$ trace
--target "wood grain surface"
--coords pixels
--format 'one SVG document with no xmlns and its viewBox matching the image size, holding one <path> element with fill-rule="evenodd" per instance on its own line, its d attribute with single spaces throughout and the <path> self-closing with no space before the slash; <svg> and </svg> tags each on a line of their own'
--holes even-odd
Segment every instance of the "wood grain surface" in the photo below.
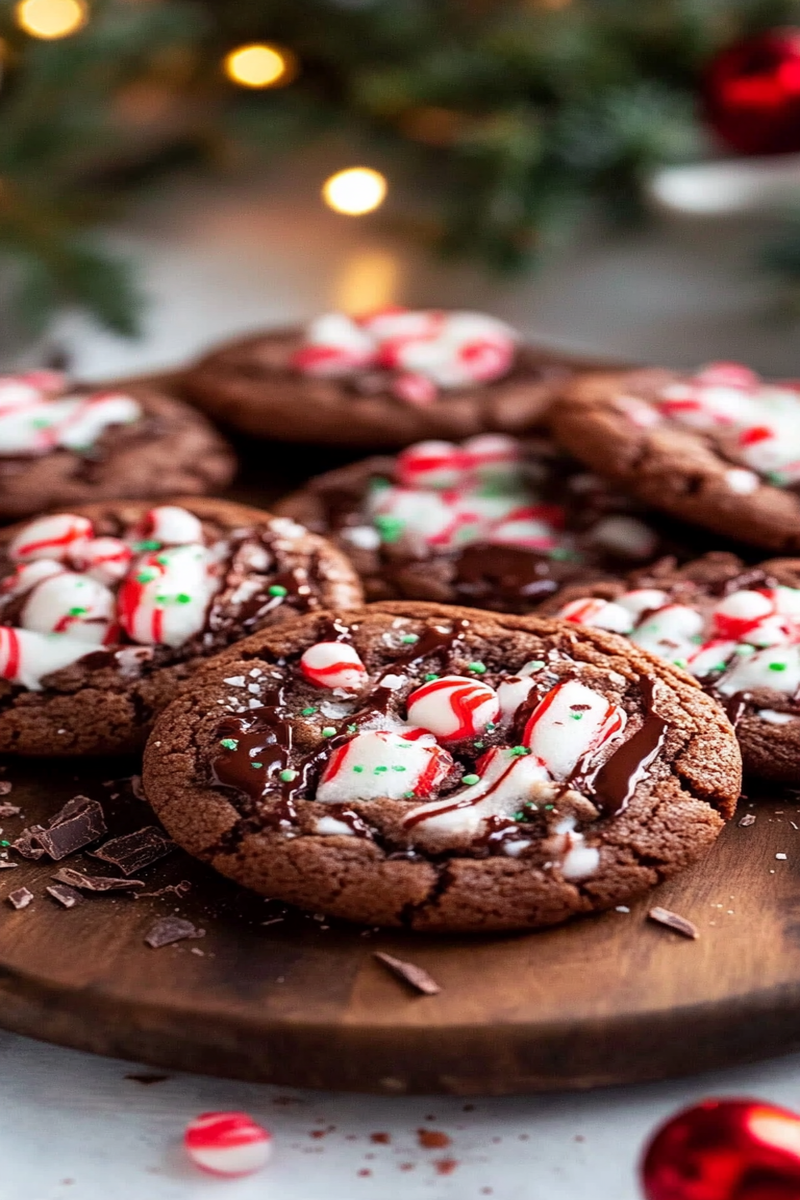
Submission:
<svg viewBox="0 0 800 1200">
<path fill-rule="evenodd" d="M 91 895 L 71 911 L 62 909 L 44 892 L 58 865 L 23 861 L 14 870 L 0 871 L 0 1026 L 34 1037 L 163 1066 L 286 1085 L 381 1091 L 480 1094 L 567 1089 L 660 1078 L 785 1052 L 800 1044 L 800 795 L 744 799 L 738 816 L 755 814 L 754 825 L 730 824 L 707 860 L 630 908 L 526 936 L 440 937 L 362 930 L 295 913 L 245 892 L 177 851 L 141 874 L 149 893 L 186 879 L 192 885 L 186 896 Z M 152 822 L 147 806 L 133 796 L 129 783 L 106 787 L 103 782 L 137 771 L 137 763 L 67 761 L 9 762 L 4 775 L 14 786 L 4 800 L 22 807 L 24 818 L 0 818 L 5 839 L 13 839 L 24 825 L 43 820 L 78 792 L 102 801 L 112 834 L 126 832 Z M 263 503 L 297 483 L 301 472 L 326 469 L 341 462 L 321 449 L 277 452 L 265 445 L 251 452 L 244 477 L 231 494 L 247 503 Z M 377 949 L 425 968 L 443 989 L 435 996 L 415 996 L 372 957 Z M 153 950 L 143 942 L 155 919 L 176 913 L 206 930 L 205 937 Z M 645 918 L 653 903 L 675 911 L 697 924 L 701 937 L 689 941 Z M 15 912 L 5 897 L 24 885 L 37 897 L 29 907 Z M 115 873 L 105 864 L 79 853 L 67 865 L 97 873 Z"/>
</svg>

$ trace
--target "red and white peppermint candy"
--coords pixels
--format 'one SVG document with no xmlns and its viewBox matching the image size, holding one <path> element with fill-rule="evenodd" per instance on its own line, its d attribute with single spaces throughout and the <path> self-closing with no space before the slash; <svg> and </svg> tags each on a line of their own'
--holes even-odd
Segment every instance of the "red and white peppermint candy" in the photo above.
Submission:
<svg viewBox="0 0 800 1200">
<path fill-rule="evenodd" d="M 553 790 L 546 767 L 535 755 L 519 755 L 509 748 L 495 748 L 486 753 L 477 764 L 478 781 L 443 799 L 432 801 L 409 812 L 404 819 L 404 825 L 412 840 L 436 849 L 452 848 L 479 835 L 491 817 L 512 815 L 526 802 L 536 802 L 542 795 L 542 788 Z"/>
<path fill-rule="evenodd" d="M 39 559 L 28 563 L 20 564 L 11 575 L 7 576 L 0 584 L 0 592 L 6 596 L 19 596 L 29 591 L 42 581 L 51 577 L 62 573 L 65 569 L 61 564 L 49 559 Z"/>
<path fill-rule="evenodd" d="M 363 686 L 367 679 L 367 671 L 355 648 L 347 643 L 337 642 L 321 642 L 310 647 L 301 655 L 300 666 L 304 676 L 319 687 L 332 688 L 357 689 Z"/>
<path fill-rule="evenodd" d="M 142 644 L 159 644 L 178 647 L 203 629 L 209 604 L 220 583 L 209 553 L 203 545 L 192 544 L 171 547 L 144 555 L 135 563 L 119 590 L 117 600 L 119 623 L 131 639 Z"/>
<path fill-rule="evenodd" d="M 423 798 L 435 791 L 453 767 L 453 761 L 449 753 L 437 744 L 434 736 L 417 729 L 409 729 L 401 732 L 385 731 L 369 731 L 356 734 L 346 743 L 335 750 L 326 767 L 317 789 L 315 800 L 325 803 L 338 803 L 385 798 L 398 800 L 412 796 Z"/>
<path fill-rule="evenodd" d="M 184 1146 L 189 1157 L 199 1168 L 214 1175 L 228 1177 L 239 1177 L 252 1174 L 263 1168 L 270 1158 L 272 1147 L 272 1137 L 269 1131 L 243 1112 L 212 1112 L 201 1114 L 188 1125 L 184 1134 Z"/>
<path fill-rule="evenodd" d="M 497 694 L 489 685 L 476 680 L 454 675 L 431 681 L 416 690 L 408 697 L 407 706 L 408 719 L 411 724 L 428 730 L 442 741 L 454 741 L 474 736 L 484 731 L 487 725 L 496 720 L 501 709 Z"/>
<path fill-rule="evenodd" d="M 506 722 L 512 721 L 516 715 L 520 707 L 528 698 L 531 691 L 536 685 L 536 681 L 530 676 L 519 675 L 505 678 L 498 686 L 497 691 L 501 719 Z"/>
<path fill-rule="evenodd" d="M 176 546 L 203 542 L 202 525 L 199 518 L 181 506 L 163 505 L 152 509 L 147 512 L 132 534 L 134 540 L 156 541 L 165 546 Z"/>
<path fill-rule="evenodd" d="M 142 416 L 141 406 L 131 397 L 115 392 L 96 393 L 82 396 L 64 396 L 53 398 L 30 382 L 30 377 L 21 377 L 0 387 L 0 453 L 7 455 L 41 454 L 62 447 L 75 450 L 83 450 L 93 445 L 109 426 L 130 424 Z"/>
<path fill-rule="evenodd" d="M 557 614 L 560 618 L 574 623 L 587 625 L 627 635 L 633 630 L 635 623 L 633 615 L 622 605 L 599 598 L 589 597 L 575 600 L 564 605 Z"/>
<path fill-rule="evenodd" d="M 59 570 L 38 582 L 30 591 L 23 605 L 19 623 L 22 628 L 44 634 L 68 634 L 71 638 L 97 645 L 107 641 L 113 630 L 115 607 L 114 594 L 101 583 L 85 575 Z"/>
<path fill-rule="evenodd" d="M 523 460 L 522 445 L 518 439 L 501 434 L 484 434 L 466 440 L 461 447 L 464 458 L 465 468 L 474 479 L 481 482 L 493 481 L 510 478 L 516 479 L 521 475 Z"/>
<path fill-rule="evenodd" d="M 427 407 L 436 400 L 438 393 L 436 385 L 422 374 L 405 373 L 396 377 L 391 384 L 391 390 L 394 395 L 412 405 L 422 408 Z"/>
<path fill-rule="evenodd" d="M 41 690 L 43 677 L 71 665 L 96 649 L 91 643 L 66 636 L 56 636 L 0 625 L 0 677 L 31 690 Z"/>
<path fill-rule="evenodd" d="M 559 684 L 548 692 L 534 710 L 526 725 L 522 742 L 545 767 L 552 777 L 559 780 L 568 778 L 581 759 L 624 731 L 627 720 L 626 711 L 585 685 L 574 680 L 569 680 Z"/>
<path fill-rule="evenodd" d="M 330 313 L 319 317 L 312 321 L 306 329 L 305 342 L 294 354 L 291 361 L 294 368 L 306 374 L 321 377 L 346 377 L 373 364 L 377 356 L 377 342 L 354 321 L 344 314 Z"/>
<path fill-rule="evenodd" d="M 563 510 L 547 505 L 538 505 L 516 510 L 492 526 L 488 534 L 488 541 L 494 544 L 516 545 L 543 551 L 555 548 L 559 543 L 558 531 L 563 524 Z"/>
<path fill-rule="evenodd" d="M 463 484 L 468 464 L 464 452 L 458 445 L 446 441 L 431 440 L 412 444 L 397 456 L 395 472 L 398 483 L 407 488 L 443 490 L 457 488 Z"/>
<path fill-rule="evenodd" d="M 10 543 L 8 549 L 9 556 L 16 562 L 24 562 L 44 558 L 60 561 L 67 560 L 76 543 L 92 538 L 93 531 L 92 523 L 85 517 L 69 514 L 58 514 L 37 519 L 25 526 Z"/>
<path fill-rule="evenodd" d="M 76 542 L 68 549 L 67 560 L 70 566 L 98 581 L 107 584 L 114 583 L 122 579 L 127 572 L 132 558 L 132 550 L 123 540 L 112 537 L 101 537 Z"/>
</svg>

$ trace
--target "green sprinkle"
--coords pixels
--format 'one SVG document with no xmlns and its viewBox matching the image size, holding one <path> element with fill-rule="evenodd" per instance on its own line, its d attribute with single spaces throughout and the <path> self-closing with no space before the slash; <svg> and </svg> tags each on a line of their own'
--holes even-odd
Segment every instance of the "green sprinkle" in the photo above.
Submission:
<svg viewBox="0 0 800 1200">
<path fill-rule="evenodd" d="M 703 635 L 695 635 L 690 638 L 691 642 L 696 645 L 702 645 L 704 641 Z"/>
<path fill-rule="evenodd" d="M 160 549 L 161 545 L 161 541 L 150 539 L 135 543 L 133 547 L 134 551 L 139 552 L 152 551 Z"/>
<path fill-rule="evenodd" d="M 424 677 L 424 681 L 427 682 L 438 680 L 441 677 L 435 673 L 427 673 Z"/>
<path fill-rule="evenodd" d="M 236 750 L 238 746 L 238 739 L 228 738 L 223 738 L 220 743 L 224 748 L 231 750 Z"/>
<path fill-rule="evenodd" d="M 743 656 L 750 655 L 755 653 L 755 647 L 748 644 L 740 644 L 735 647 L 735 654 Z"/>
<path fill-rule="evenodd" d="M 462 779 L 462 783 L 468 786 L 471 786 L 480 782 L 481 777 L 476 774 L 473 773 L 464 775 Z"/>
<path fill-rule="evenodd" d="M 412 791 L 408 791 L 404 794 L 404 798 L 409 799 L 416 799 L 415 793 L 412 789 Z"/>
<path fill-rule="evenodd" d="M 573 720 L 581 720 L 583 717 L 583 712 L 574 712 L 570 714 Z"/>
<path fill-rule="evenodd" d="M 404 766 L 400 765 L 394 765 L 392 769 L 398 772 L 404 772 L 408 769 Z"/>
<path fill-rule="evenodd" d="M 787 480 L 787 476 L 780 472 L 767 472 L 766 477 L 769 482 L 777 486 L 785 486 Z"/>
<path fill-rule="evenodd" d="M 726 669 L 727 663 L 724 661 L 716 664 L 709 670 L 713 671 L 723 671 Z"/>
<path fill-rule="evenodd" d="M 352 769 L 354 773 L 363 773 L 364 769 L 364 767 L 360 765 L 355 765 Z"/>
<path fill-rule="evenodd" d="M 321 730 L 321 736 L 324 738 L 329 738 L 336 735 L 336 731 L 335 727 L 327 726 Z"/>
<path fill-rule="evenodd" d="M 273 585 L 268 588 L 268 595 L 275 597 L 285 597 L 288 593 L 288 589 L 281 585 Z"/>
<path fill-rule="evenodd" d="M 419 635 L 413 634 L 408 634 L 401 637 L 401 642 L 405 644 L 413 644 L 419 640 Z"/>
<path fill-rule="evenodd" d="M 544 805 L 544 809 L 548 811 L 555 809 L 555 805 L 551 803 L 552 804 L 548 804 Z"/>
<path fill-rule="evenodd" d="M 292 769 L 286 769 L 280 772 L 279 777 L 282 782 L 291 782 L 298 776 L 298 772 Z"/>
<path fill-rule="evenodd" d="M 525 818 L 525 814 L 523 811 L 519 811 L 513 814 L 513 820 L 519 822 L 523 821 Z"/>
<path fill-rule="evenodd" d="M 673 664 L 685 670 L 687 666 L 687 660 L 682 658 L 678 658 L 673 660 Z"/>
<path fill-rule="evenodd" d="M 353 734 L 351 733 L 356 733 L 358 728 L 357 724 L 349 724 L 347 727 L 347 732 Z"/>
<path fill-rule="evenodd" d="M 518 757 L 530 755 L 532 752 L 529 748 L 519 745 L 511 748 L 511 756 Z"/>
<path fill-rule="evenodd" d="M 572 556 L 571 552 L 565 548 L 557 547 L 550 550 L 550 557 L 555 560 L 560 561 L 566 560 Z"/>
<path fill-rule="evenodd" d="M 158 577 L 158 572 L 151 568 L 149 568 L 140 572 L 136 577 L 136 581 L 143 584 L 149 583 Z"/>
<path fill-rule="evenodd" d="M 185 593 L 178 593 L 175 597 L 175 601 L 180 604 L 187 604 L 191 602 L 192 598 L 189 594 Z"/>
<path fill-rule="evenodd" d="M 476 741 L 473 743 L 475 748 L 479 749 L 483 749 L 485 745 L 485 741 L 479 740 L 481 741 Z"/>
<path fill-rule="evenodd" d="M 401 536 L 405 526 L 405 522 L 398 518 L 382 514 L 380 514 L 374 517 L 374 523 L 381 537 L 382 541 L 389 543 L 396 542 Z"/>
<path fill-rule="evenodd" d="M 0 840 L 0 846 L 5 847 L 7 847 L 11 845 L 10 841 L 5 839 L 1 839 L 3 840 Z"/>
<path fill-rule="evenodd" d="M 314 714 L 318 710 L 314 707 L 307 707 L 301 710 L 301 715 L 305 716 L 309 716 Z"/>
<path fill-rule="evenodd" d="M 32 427 L 36 429 L 46 429 L 50 427 L 52 423 L 49 418 L 37 418 L 31 421 Z"/>
<path fill-rule="evenodd" d="M 159 564 L 164 565 L 168 565 L 170 560 L 168 554 L 161 554 L 157 556 L 156 560 Z"/>
<path fill-rule="evenodd" d="M 481 662 L 476 661 L 469 664 L 467 669 L 471 672 L 477 674 L 484 674 L 488 668 Z"/>
<path fill-rule="evenodd" d="M 494 722 L 489 722 L 486 727 L 487 732 L 493 732 L 497 727 Z"/>
<path fill-rule="evenodd" d="M 263 767 L 263 763 L 259 761 L 260 762 L 251 762 L 250 764 L 252 768 L 257 769 L 261 768 Z"/>
<path fill-rule="evenodd" d="M 545 667 L 546 664 L 544 660 L 533 660 L 526 665 L 529 672 L 537 671 Z"/>
<path fill-rule="evenodd" d="M 69 615 L 75 617 L 80 616 L 84 614 L 88 611 L 86 607 L 75 606 L 69 610 Z"/>
<path fill-rule="evenodd" d="M 384 765 L 374 768 L 373 774 L 385 773 L 388 771 L 388 767 Z"/>
<path fill-rule="evenodd" d="M 768 665 L 770 670 L 779 672 L 786 670 L 788 664 L 779 662 L 773 662 Z"/>
</svg>

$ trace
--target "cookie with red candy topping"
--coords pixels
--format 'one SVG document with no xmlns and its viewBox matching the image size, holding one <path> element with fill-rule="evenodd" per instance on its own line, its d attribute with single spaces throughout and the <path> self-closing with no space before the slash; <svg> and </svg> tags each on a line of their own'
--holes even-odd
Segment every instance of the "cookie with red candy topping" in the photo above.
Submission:
<svg viewBox="0 0 800 1200">
<path fill-rule="evenodd" d="M 275 509 L 332 540 L 350 559 L 362 579 L 368 600 L 401 598 L 467 603 L 483 608 L 522 613 L 533 610 L 559 587 L 576 579 L 595 579 L 605 571 L 618 573 L 672 551 L 691 558 L 701 551 L 691 548 L 693 531 L 672 524 L 613 490 L 545 439 L 521 439 L 487 433 L 459 444 L 431 440 L 409 446 L 395 458 L 374 457 L 321 475 L 279 503 Z"/>
<path fill-rule="evenodd" d="M 552 426 L 559 442 L 593 470 L 656 508 L 726 536 L 783 554 L 800 553 L 800 381 L 767 382 L 745 367 L 734 363 L 714 363 L 692 375 L 656 369 L 588 374 L 573 383 L 553 414 Z"/>
<path fill-rule="evenodd" d="M 0 377 L 0 517 L 12 519 L 52 509 L 114 499 L 202 494 L 223 488 L 232 479 L 236 464 L 231 450 L 210 424 L 162 385 L 151 380 L 128 380 L 105 386 L 71 385 L 60 372 L 42 370 Z"/>
<path fill-rule="evenodd" d="M 742 770 L 735 735 L 723 711 L 685 674 L 614 635 L 561 622 L 424 603 L 378 603 L 350 613 L 311 614 L 251 636 L 204 667 L 158 720 L 146 747 L 143 779 L 148 799 L 172 836 L 192 854 L 257 892 L 353 921 L 423 930 L 530 929 L 619 904 L 679 871 L 707 850 L 734 811 Z M 311 660 L 324 665 L 312 675 L 303 666 Z"/>
<path fill-rule="evenodd" d="M 201 662 L 252 631 L 302 613 L 331 606 L 357 606 L 362 600 L 361 586 L 345 558 L 332 546 L 292 521 L 223 500 L 182 498 L 154 507 L 143 501 L 87 505 L 73 512 L 48 515 L 4 530 L 0 539 L 0 750 L 23 754 L 51 755 L 130 752 L 142 746 L 155 714 L 168 703 Z"/>
<path fill-rule="evenodd" d="M 730 553 L 712 552 L 680 568 L 669 558 L 622 581 L 570 586 L 543 607 L 551 614 L 574 623 L 614 631 L 688 672 L 726 709 L 739 737 L 745 771 L 772 781 L 795 784 L 800 770 L 800 559 L 773 559 L 751 567 Z"/>
<path fill-rule="evenodd" d="M 522 343 L 514 329 L 493 317 L 479 313 L 395 308 L 354 319 L 341 313 L 324 314 L 300 328 L 271 330 L 228 343 L 206 355 L 182 377 L 185 395 L 216 419 L 246 433 L 292 441 L 377 449 L 395 449 L 424 438 L 462 438 L 487 431 L 518 432 L 536 422 L 574 372 L 592 366 L 589 362 Z"/>
</svg>

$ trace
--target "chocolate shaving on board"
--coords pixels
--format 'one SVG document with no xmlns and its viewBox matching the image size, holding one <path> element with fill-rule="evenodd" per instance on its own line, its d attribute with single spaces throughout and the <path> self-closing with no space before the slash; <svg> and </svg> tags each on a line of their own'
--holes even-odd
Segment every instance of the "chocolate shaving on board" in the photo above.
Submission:
<svg viewBox="0 0 800 1200">
<path fill-rule="evenodd" d="M 138 889 L 145 886 L 143 881 L 102 876 L 88 875 L 68 867 L 63 867 L 52 877 L 56 882 L 90 892 L 102 892 L 116 890 Z"/>
<path fill-rule="evenodd" d="M 0 817 L 5 818 L 18 816 L 22 813 L 20 807 L 8 803 L 0 804 Z"/>
<path fill-rule="evenodd" d="M 136 873 L 170 853 L 176 848 L 175 843 L 168 838 L 155 826 L 147 826 L 128 834 L 109 840 L 98 849 L 90 852 L 91 856 L 98 858 L 116 867 L 126 876 Z"/>
<path fill-rule="evenodd" d="M 12 790 L 13 786 L 11 782 L 6 780 L 0 780 L 0 796 L 4 796 L 9 794 Z"/>
<path fill-rule="evenodd" d="M 34 899 L 34 894 L 25 887 L 22 887 L 8 894 L 6 898 L 15 910 L 21 910 L 27 907 Z"/>
<path fill-rule="evenodd" d="M 747 814 L 742 817 L 738 823 L 740 827 L 748 827 L 754 825 L 756 822 L 756 814 Z"/>
<path fill-rule="evenodd" d="M 440 992 L 441 988 L 425 970 L 412 963 L 397 958 L 383 952 L 373 952 L 373 957 L 383 964 L 391 973 L 421 994 L 428 995 L 434 995 Z"/>
<path fill-rule="evenodd" d="M 72 908 L 83 901 L 82 895 L 73 888 L 66 885 L 54 884 L 46 887 L 46 892 L 55 900 L 66 909 Z"/>
<path fill-rule="evenodd" d="M 167 885 L 159 889 L 146 893 L 137 893 L 134 898 L 136 899 L 161 897 L 165 895 L 172 894 L 179 898 L 183 898 L 191 889 L 192 886 L 189 880 L 182 880 L 177 884 Z"/>
<path fill-rule="evenodd" d="M 205 936 L 205 930 L 197 929 L 190 921 L 177 917 L 169 916 L 157 920 L 150 928 L 144 939 L 145 943 L 150 947 L 156 949 L 175 942 L 191 938 L 199 938 Z"/>
<path fill-rule="evenodd" d="M 0 860 L 0 870 L 11 869 L 15 869 L 19 864 L 5 860 Z"/>
<path fill-rule="evenodd" d="M 661 907 L 654 907 L 648 911 L 648 918 L 655 923 L 662 925 L 687 938 L 694 939 L 699 938 L 699 930 L 692 922 L 676 913 Z"/>
</svg>

